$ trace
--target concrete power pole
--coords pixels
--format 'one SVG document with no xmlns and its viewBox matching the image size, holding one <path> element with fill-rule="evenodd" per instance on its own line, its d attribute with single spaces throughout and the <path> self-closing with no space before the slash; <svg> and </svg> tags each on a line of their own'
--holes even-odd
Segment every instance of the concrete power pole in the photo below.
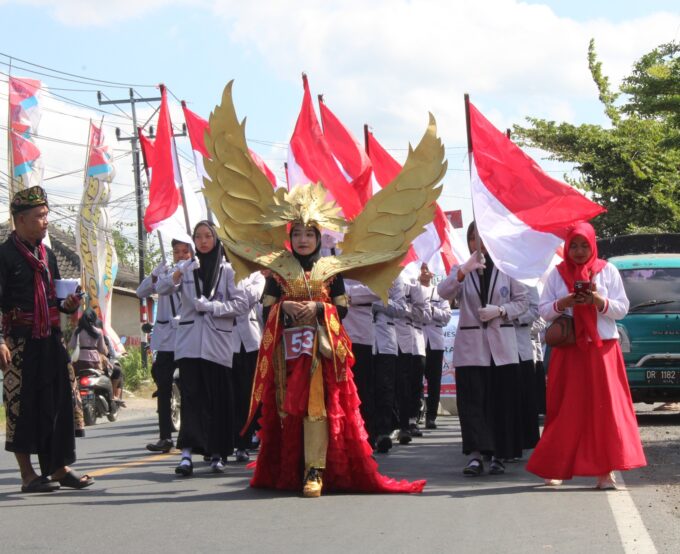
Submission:
<svg viewBox="0 0 680 554">
<path fill-rule="evenodd" d="M 120 129 L 116 128 L 116 136 L 119 141 L 130 141 L 132 151 L 135 192 L 137 204 L 138 244 L 139 276 L 140 283 L 145 277 L 144 269 L 146 253 L 146 233 L 143 225 L 144 205 L 144 198 L 141 184 L 138 128 L 136 110 L 136 103 L 143 102 L 160 102 L 162 97 L 142 98 L 135 98 L 134 89 L 129 88 L 129 98 L 118 100 L 102 100 L 102 94 L 98 90 L 97 95 L 99 105 L 122 104 L 131 104 L 133 132 L 131 137 L 120 137 Z M 140 325 L 146 321 L 146 299 L 140 299 Z M 142 363 L 147 368 L 146 340 L 142 340 L 141 347 Z M 142 332 L 142 338 L 146 339 L 146 334 Z"/>
</svg>

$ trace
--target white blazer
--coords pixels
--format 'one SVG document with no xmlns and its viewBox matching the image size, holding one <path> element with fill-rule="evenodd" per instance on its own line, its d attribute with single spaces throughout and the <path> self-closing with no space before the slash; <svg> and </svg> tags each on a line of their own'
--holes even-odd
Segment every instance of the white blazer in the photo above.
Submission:
<svg viewBox="0 0 680 554">
<path fill-rule="evenodd" d="M 423 326 L 423 330 L 427 343 L 431 350 L 443 350 L 445 349 L 443 328 L 447 325 L 451 317 L 451 310 L 450 303 L 446 300 L 441 298 L 437 292 L 436 287 L 432 285 L 424 288 L 426 293 L 427 306 L 424 313 L 425 319 Z"/>
<path fill-rule="evenodd" d="M 518 345 L 518 350 L 520 361 L 534 360 L 534 347 L 531 332 L 533 324 L 539 317 L 538 310 L 539 298 L 538 289 L 535 287 L 527 287 L 529 306 L 525 312 L 513 320 L 515 327 Z"/>
<path fill-rule="evenodd" d="M 232 358 L 235 345 L 232 331 L 234 326 L 235 318 L 239 315 L 248 313 L 249 307 L 245 292 L 234 284 L 234 272 L 229 262 L 223 261 L 220 266 L 215 291 L 205 291 L 204 295 L 211 301 L 215 302 L 214 313 L 195 311 L 194 300 L 197 296 L 195 282 L 197 271 L 183 271 L 180 283 L 175 287 L 172 280 L 172 275 L 158 282 L 157 287 L 159 291 L 166 292 L 172 289 L 180 289 L 182 304 L 175 346 L 175 359 L 198 358 L 210 361 L 228 367 L 232 367 Z"/>
<path fill-rule="evenodd" d="M 245 293 L 249 308 L 247 313 L 236 316 L 236 323 L 233 330 L 234 349 L 235 353 L 240 352 L 242 344 L 246 352 L 252 352 L 259 349 L 262 334 L 261 317 L 259 310 L 260 302 L 264 290 L 265 282 L 265 278 L 261 272 L 257 271 L 241 281 L 236 287 L 240 289 Z"/>
<path fill-rule="evenodd" d="M 372 306 L 374 301 L 379 300 L 379 298 L 370 288 L 356 280 L 348 279 L 344 281 L 346 293 L 349 299 L 349 304 L 347 313 L 343 321 L 343 325 L 353 344 L 358 344 L 372 346 L 375 338 L 375 327 L 373 323 L 373 319 Z"/>
<path fill-rule="evenodd" d="M 619 335 L 615 320 L 621 319 L 628 313 L 629 303 L 618 269 L 608 262 L 605 267 L 597 274 L 593 280 L 597 288 L 598 294 L 607 300 L 604 311 L 597 313 L 597 330 L 601 339 L 617 339 Z M 555 267 L 548 276 L 540 298 L 539 311 L 540 315 L 549 324 L 563 313 L 555 311 L 555 302 L 569 293 L 565 283 Z M 564 313 L 573 316 L 573 308 L 567 308 Z"/>
<path fill-rule="evenodd" d="M 410 284 L 402 280 L 402 287 L 404 299 L 403 305 L 395 308 L 394 320 L 398 345 L 399 349 L 402 353 L 409 354 L 413 354 L 413 345 L 414 341 L 413 330 L 413 308 L 411 300 Z"/>
<path fill-rule="evenodd" d="M 404 287 L 402 279 L 399 275 L 393 283 L 388 292 L 388 302 L 387 306 L 381 301 L 374 302 L 373 307 L 375 330 L 375 338 L 373 348 L 373 354 L 398 355 L 398 347 L 395 320 L 395 314 L 397 310 L 404 310 L 406 303 L 404 292 Z"/>
<path fill-rule="evenodd" d="M 140 284 L 136 291 L 138 298 L 148 298 L 157 292 L 156 318 L 151 335 L 150 347 L 154 351 L 161 351 L 170 352 L 174 351 L 176 336 L 176 331 L 178 324 L 181 305 L 181 297 L 174 290 L 168 294 L 160 294 L 157 289 L 158 280 L 154 284 L 151 276 L 147 276 Z M 167 276 L 167 272 L 158 279 Z"/>
<path fill-rule="evenodd" d="M 412 308 L 413 339 L 412 354 L 425 357 L 426 355 L 426 341 L 423 329 L 426 319 L 425 313 L 428 305 L 427 292 L 421 284 L 417 282 L 414 284 L 410 285 L 410 293 Z"/>
<path fill-rule="evenodd" d="M 461 283 L 457 281 L 458 266 L 454 266 L 446 279 L 439 283 L 437 290 L 441 297 L 449 300 L 458 299 L 460 307 L 459 320 L 454 344 L 453 363 L 454 367 L 473 366 L 490 366 L 492 361 L 498 366 L 518 363 L 518 350 L 515 330 L 512 321 L 528 309 L 527 287 L 494 268 L 492 272 L 486 303 L 505 307 L 506 317 L 496 317 L 484 325 L 479 318 L 478 310 L 482 305 L 480 294 L 480 278 L 475 271 L 467 275 Z"/>
</svg>

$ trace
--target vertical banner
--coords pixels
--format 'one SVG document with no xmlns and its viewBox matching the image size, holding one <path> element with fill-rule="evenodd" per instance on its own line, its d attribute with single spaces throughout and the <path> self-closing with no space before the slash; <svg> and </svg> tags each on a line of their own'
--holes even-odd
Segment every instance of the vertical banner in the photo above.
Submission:
<svg viewBox="0 0 680 554">
<path fill-rule="evenodd" d="M 9 89 L 8 130 L 9 140 L 8 151 L 10 180 L 9 185 L 9 195 L 10 199 L 17 191 L 36 185 L 42 185 L 43 169 L 40 151 L 33 140 L 40 119 L 39 98 L 41 84 L 38 80 L 14 77 L 9 77 Z"/>
<path fill-rule="evenodd" d="M 112 299 L 113 287 L 118 268 L 118 261 L 107 208 L 110 196 L 110 184 L 115 174 L 101 128 L 91 123 L 83 195 L 79 213 L 76 240 L 80 258 L 83 288 L 87 295 L 87 306 L 95 310 L 102 322 L 105 333 L 112 341 L 117 351 L 124 350 L 119 338 L 111 325 Z"/>
<path fill-rule="evenodd" d="M 449 322 L 443 329 L 444 333 L 445 345 L 443 361 L 441 388 L 441 397 L 456 397 L 456 391 L 455 368 L 452 364 L 454 344 L 459 317 L 459 309 L 454 309 L 451 314 L 451 318 Z"/>
</svg>

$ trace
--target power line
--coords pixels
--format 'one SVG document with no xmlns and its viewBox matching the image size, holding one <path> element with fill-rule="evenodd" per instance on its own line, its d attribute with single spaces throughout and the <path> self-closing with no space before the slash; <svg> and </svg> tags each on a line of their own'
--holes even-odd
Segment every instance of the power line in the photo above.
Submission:
<svg viewBox="0 0 680 554">
<path fill-rule="evenodd" d="M 55 73 L 86 80 L 92 83 L 97 83 L 101 86 L 107 86 L 119 88 L 139 87 L 140 88 L 153 88 L 157 85 L 123 83 L 112 81 L 98 79 L 66 72 L 18 58 L 5 53 L 0 52 L 0 56 L 3 56 L 7 58 L 11 61 L 16 60 L 20 62 L 31 66 L 36 67 Z"/>
</svg>

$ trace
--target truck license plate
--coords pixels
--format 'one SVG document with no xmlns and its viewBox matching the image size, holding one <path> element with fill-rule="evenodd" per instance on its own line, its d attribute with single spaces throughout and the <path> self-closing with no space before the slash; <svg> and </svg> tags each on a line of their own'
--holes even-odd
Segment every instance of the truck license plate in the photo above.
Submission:
<svg viewBox="0 0 680 554">
<path fill-rule="evenodd" d="M 646 384 L 669 385 L 680 385 L 680 370 L 670 369 L 648 369 L 645 373 Z"/>
</svg>

